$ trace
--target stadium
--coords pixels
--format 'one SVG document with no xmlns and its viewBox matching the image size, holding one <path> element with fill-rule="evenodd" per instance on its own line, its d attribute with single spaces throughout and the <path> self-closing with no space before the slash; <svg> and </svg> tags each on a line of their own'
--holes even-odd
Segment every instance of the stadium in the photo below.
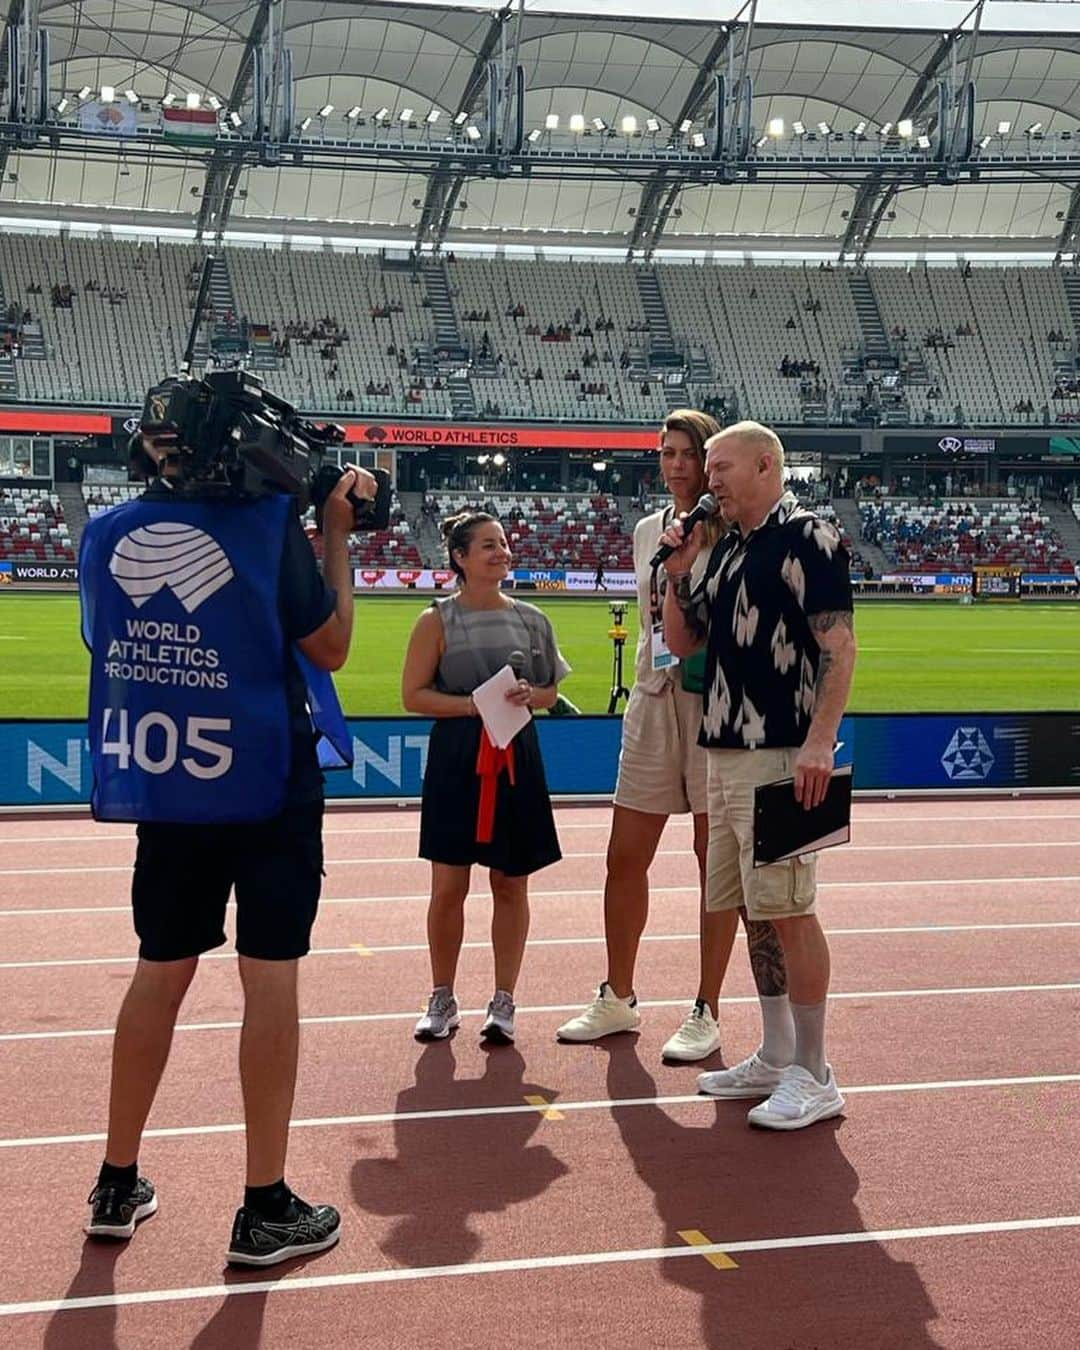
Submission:
<svg viewBox="0 0 1080 1350">
<path fill-rule="evenodd" d="M 0 1140 L 17 1212 L 39 1215 L 0 1266 L 0 1329 L 12 1346 L 322 1345 L 329 1336 L 411 1348 L 434 1337 L 486 1347 L 615 1339 L 666 1346 L 977 1348 L 1070 1343 L 1080 1226 L 1075 1156 L 1080 750 L 1080 7 L 1052 0 L 675 3 L 650 16 L 621 0 L 205 0 L 8 0 L 0 56 L 0 844 L 5 1127 Z M 194 1209 L 197 1177 L 217 1199 L 241 1165 L 244 1108 L 230 1067 L 243 1002 L 225 950 L 209 954 L 192 990 L 142 1151 L 168 1203 L 129 1247 L 83 1241 L 80 1188 L 101 1160 L 113 1022 L 137 958 L 129 910 L 134 828 L 91 820 L 90 657 L 80 632 L 80 546 L 89 524 L 143 496 L 129 460 L 156 386 L 181 370 L 254 376 L 311 427 L 337 426 L 323 462 L 381 471 L 392 485 L 388 518 L 346 542 L 356 615 L 349 660 L 334 674 L 355 760 L 328 772 L 323 897 L 299 1003 L 303 1042 L 290 1169 L 318 1180 L 343 1211 L 334 1252 L 247 1275 L 223 1268 L 217 1220 Z M 649 875 L 653 908 L 639 963 L 642 1031 L 568 1050 L 554 1036 L 603 966 L 605 853 L 639 626 L 634 529 L 669 500 L 657 457 L 665 418 L 685 408 L 774 428 L 783 442 L 784 486 L 847 546 L 860 650 L 836 762 L 853 770 L 852 843 L 820 856 L 821 919 L 834 951 L 830 1029 L 850 1097 L 846 1116 L 784 1141 L 745 1127 L 741 1110 L 696 1094 L 685 1067 L 661 1061 L 662 1020 L 681 1005 L 698 946 L 698 870 L 685 822 L 670 824 Z M 431 719 L 405 712 L 401 674 L 417 619 L 458 584 L 439 523 L 464 510 L 494 515 L 513 555 L 501 588 L 547 615 L 569 667 L 559 708 L 534 719 L 563 849 L 535 889 L 515 1048 L 475 1045 L 487 975 L 488 897 L 466 908 L 462 1025 L 449 1043 L 414 1047 L 408 1032 L 426 982 L 426 865 L 415 855 Z M 724 1064 L 754 1035 L 755 989 L 738 951 L 720 997 Z"/>
</svg>

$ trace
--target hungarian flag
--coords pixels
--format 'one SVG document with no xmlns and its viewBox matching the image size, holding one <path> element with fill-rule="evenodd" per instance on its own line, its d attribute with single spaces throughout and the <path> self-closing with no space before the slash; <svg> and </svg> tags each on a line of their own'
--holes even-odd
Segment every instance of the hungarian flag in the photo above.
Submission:
<svg viewBox="0 0 1080 1350">
<path fill-rule="evenodd" d="M 167 141 L 180 142 L 202 141 L 214 138 L 218 131 L 217 113 L 209 108 L 190 109 L 191 108 L 166 108 L 162 110 L 164 136 Z"/>
</svg>

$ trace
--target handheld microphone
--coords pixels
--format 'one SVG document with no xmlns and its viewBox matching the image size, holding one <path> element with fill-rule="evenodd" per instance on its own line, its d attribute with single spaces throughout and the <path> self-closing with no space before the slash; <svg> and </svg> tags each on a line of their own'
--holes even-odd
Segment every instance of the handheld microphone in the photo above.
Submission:
<svg viewBox="0 0 1080 1350">
<path fill-rule="evenodd" d="M 525 654 L 521 650 L 515 649 L 508 654 L 507 662 L 511 668 L 514 675 L 515 679 L 520 680 L 525 678 L 526 658 Z"/>
<path fill-rule="evenodd" d="M 682 522 L 684 529 L 684 539 L 688 538 L 695 526 L 705 521 L 715 514 L 718 508 L 718 502 L 712 494 L 706 492 L 699 499 L 697 504 Z M 677 550 L 675 546 L 665 543 L 660 545 L 650 561 L 650 567 L 658 567 Z"/>
</svg>

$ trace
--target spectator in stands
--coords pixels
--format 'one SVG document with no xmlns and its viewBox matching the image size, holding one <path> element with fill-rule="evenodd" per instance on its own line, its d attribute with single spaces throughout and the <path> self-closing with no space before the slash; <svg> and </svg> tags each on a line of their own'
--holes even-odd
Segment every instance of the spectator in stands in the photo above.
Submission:
<svg viewBox="0 0 1080 1350">
<path fill-rule="evenodd" d="M 454 985 L 463 935 L 463 912 L 473 864 L 489 868 L 494 907 L 492 929 L 496 989 L 480 1034 L 484 1040 L 497 1044 L 514 1042 L 514 993 L 529 927 L 527 876 L 561 858 L 535 725 L 531 719 L 503 752 L 494 747 L 477 712 L 472 692 L 521 652 L 522 673 L 505 697 L 521 709 L 551 708 L 558 695 L 558 683 L 570 673 L 547 617 L 536 607 L 516 601 L 502 591 L 512 559 L 501 523 L 485 512 L 466 511 L 443 522 L 450 566 L 459 578 L 457 592 L 426 609 L 414 625 L 401 682 L 405 710 L 434 719 L 423 788 L 419 853 L 433 864 L 428 929 L 433 988 L 426 1012 L 414 1030 L 420 1040 L 445 1039 L 460 1020 Z"/>
<path fill-rule="evenodd" d="M 582 1043 L 639 1027 L 641 1021 L 633 988 L 636 959 L 648 916 L 648 871 L 670 814 L 691 814 L 701 887 L 701 959 L 698 995 L 682 1025 L 663 1047 L 663 1057 L 685 1062 L 701 1060 L 719 1048 L 718 993 L 732 943 L 724 938 L 726 919 L 704 913 L 704 886 L 708 829 L 705 751 L 697 744 L 701 721 L 701 660 L 682 668 L 670 661 L 660 629 L 666 574 L 651 563 L 663 530 L 677 514 L 690 511 L 705 488 L 704 445 L 720 426 L 697 410 L 680 410 L 665 419 L 659 447 L 660 472 L 672 500 L 662 509 L 638 522 L 633 536 L 639 619 L 635 682 L 623 720 L 622 742 L 608 851 L 604 903 L 607 973 L 592 1004 L 557 1030 L 560 1040 Z M 767 1047 L 774 1063 L 790 1057 L 792 1035 L 783 978 L 783 960 L 770 924 L 748 924 L 752 966 L 759 981 L 768 1030 Z M 707 555 L 703 552 L 694 569 L 699 580 L 704 577 Z M 718 522 L 710 524 L 709 534 L 715 541 L 721 530 Z"/>
</svg>

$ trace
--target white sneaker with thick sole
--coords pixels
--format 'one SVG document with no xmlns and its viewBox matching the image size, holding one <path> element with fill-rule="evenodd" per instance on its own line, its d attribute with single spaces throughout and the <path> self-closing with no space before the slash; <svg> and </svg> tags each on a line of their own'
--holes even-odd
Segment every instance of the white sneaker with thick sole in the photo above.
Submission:
<svg viewBox="0 0 1080 1350">
<path fill-rule="evenodd" d="M 680 1028 L 664 1045 L 661 1053 L 663 1059 L 680 1062 L 695 1062 L 705 1058 L 720 1048 L 721 1038 L 718 1026 L 707 1004 L 701 1000 L 697 1000 Z"/>
<path fill-rule="evenodd" d="M 605 980 L 600 986 L 596 997 L 583 1013 L 560 1026 L 556 1033 L 558 1040 L 579 1043 L 594 1041 L 612 1034 L 637 1030 L 640 1026 L 640 1015 L 634 995 L 627 999 L 617 998 Z"/>
<path fill-rule="evenodd" d="M 504 991 L 498 989 L 489 1005 L 486 1019 L 481 1029 L 481 1038 L 489 1043 L 498 1044 L 513 1044 L 515 1037 L 514 1021 L 515 1013 L 515 1005 L 511 996 Z"/>
<path fill-rule="evenodd" d="M 767 1100 L 752 1108 L 748 1114 L 748 1122 L 756 1126 L 780 1130 L 795 1130 L 838 1115 L 843 1111 L 845 1102 L 837 1087 L 831 1066 L 827 1066 L 827 1080 L 823 1085 L 804 1067 L 793 1064 L 784 1070 L 781 1083 Z"/>
<path fill-rule="evenodd" d="M 444 988 L 438 988 L 431 994 L 427 1009 L 415 1026 L 414 1035 L 418 1041 L 431 1041 L 445 1039 L 460 1025 L 460 1015 L 457 1001 L 452 992 Z"/>
<path fill-rule="evenodd" d="M 731 1068 L 699 1075 L 697 1082 L 699 1092 L 715 1097 L 732 1099 L 754 1097 L 766 1097 L 780 1086 L 785 1069 L 768 1064 L 756 1052 Z"/>
</svg>

